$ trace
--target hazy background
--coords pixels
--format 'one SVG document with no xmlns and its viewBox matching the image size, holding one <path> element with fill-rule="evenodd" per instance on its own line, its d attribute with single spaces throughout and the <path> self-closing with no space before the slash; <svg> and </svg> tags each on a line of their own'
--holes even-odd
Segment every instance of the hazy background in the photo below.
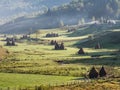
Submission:
<svg viewBox="0 0 120 90">
<path fill-rule="evenodd" d="M 45 7 L 52 8 L 54 6 L 59 6 L 65 3 L 67 3 L 71 1 L 72 0 L 0 0 L 0 24 L 4 23 L 4 22 L 13 19 L 11 18 L 16 18 L 22 16 L 34 13 L 38 13 L 42 12 Z"/>
<path fill-rule="evenodd" d="M 0 32 L 3 33 L 24 33 L 29 31 L 32 30 L 34 31 L 40 29 L 56 28 L 60 27 L 61 22 L 62 23 L 66 26 L 67 25 L 77 25 L 82 22 L 87 23 L 92 21 L 93 19 L 96 20 L 104 19 L 109 20 L 119 20 L 120 18 L 120 0 L 1 0 L 0 5 L 0 24 L 1 24 L 0 28 Z"/>
</svg>

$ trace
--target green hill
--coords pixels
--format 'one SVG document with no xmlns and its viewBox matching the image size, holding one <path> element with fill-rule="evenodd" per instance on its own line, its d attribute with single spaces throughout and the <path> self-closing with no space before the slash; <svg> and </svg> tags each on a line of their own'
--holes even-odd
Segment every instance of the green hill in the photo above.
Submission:
<svg viewBox="0 0 120 90">
<path fill-rule="evenodd" d="M 11 34 L 18 33 L 16 34 L 23 33 L 28 33 L 31 29 L 34 33 L 35 30 L 43 29 L 58 28 L 60 25 L 60 21 L 63 21 L 64 25 L 73 25 L 78 24 L 79 21 L 83 19 L 86 21 L 84 22 L 92 21 L 90 20 L 94 17 L 96 20 L 101 19 L 101 17 L 105 19 L 119 19 L 120 15 L 120 1 L 118 0 L 84 0 L 73 0 L 73 1 L 67 4 L 64 4 L 58 7 L 50 8 L 52 9 L 47 8 L 43 11 L 45 12 L 41 14 L 24 16 L 20 17 L 5 24 L 0 26 L 0 33 L 7 33 Z M 57 0 L 56 2 L 58 2 Z M 102 8 L 101 6 L 102 4 Z M 35 5 L 36 7 L 36 4 Z"/>
<path fill-rule="evenodd" d="M 93 47 L 99 42 L 103 48 L 112 48 L 110 47 L 115 48 L 120 46 L 120 31 L 119 30 L 117 31 L 107 31 L 101 34 L 97 34 L 93 36 L 95 37 L 93 39 L 89 39 L 84 42 L 78 42 L 74 45 L 77 45 L 79 47 Z"/>
</svg>

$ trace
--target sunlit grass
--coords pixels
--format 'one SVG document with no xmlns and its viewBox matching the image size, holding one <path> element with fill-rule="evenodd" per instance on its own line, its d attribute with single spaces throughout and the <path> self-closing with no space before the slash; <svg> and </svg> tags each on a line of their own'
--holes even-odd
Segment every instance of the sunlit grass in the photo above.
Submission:
<svg viewBox="0 0 120 90">
<path fill-rule="evenodd" d="M 10 73 L 12 74 L 6 73 L 0 73 L 0 79 L 1 77 L 0 82 L 0 88 L 5 87 L 16 87 L 23 86 L 21 87 L 29 86 L 33 86 L 45 84 L 43 85 L 50 85 L 48 84 L 52 85 L 58 83 L 56 84 L 61 84 L 72 80 L 76 78 L 75 77 L 63 76 L 56 76 L 44 75 L 40 75 L 26 74 L 14 74 Z"/>
<path fill-rule="evenodd" d="M 2 61 L 1 60 L 0 69 L 1 67 L 0 72 L 18 73 L 20 74 L 12 74 L 4 73 L 0 73 L 0 77 L 2 78 L 0 82 L 0 86 L 3 87 L 7 87 L 4 85 L 11 86 L 17 86 L 19 85 L 24 86 L 28 86 L 43 84 L 61 83 L 74 79 L 74 77 L 84 77 L 88 72 L 92 66 L 100 67 L 103 65 L 110 67 L 112 65 L 114 65 L 116 70 L 119 70 L 119 65 L 120 63 L 118 59 L 116 59 L 116 56 L 117 55 L 110 55 L 113 54 L 119 49 L 110 48 L 112 49 L 107 49 L 105 48 L 96 50 L 94 47 L 88 48 L 89 47 L 83 48 L 86 54 L 84 55 L 78 55 L 77 52 L 80 49 L 73 45 L 76 43 L 88 38 L 88 35 L 75 37 L 67 37 L 67 30 L 55 29 L 51 30 L 53 31 L 45 30 L 39 31 L 38 37 L 40 40 L 36 42 L 30 41 L 24 41 L 24 39 L 22 43 L 17 43 L 17 45 L 15 46 L 9 47 L 11 46 L 4 46 L 6 42 L 0 41 L 0 44 L 10 52 L 9 56 Z M 54 50 L 54 46 L 50 45 L 49 46 L 50 40 L 57 40 L 60 42 L 62 42 L 63 41 L 65 46 L 65 50 Z M 61 35 L 60 37 L 52 38 L 47 38 L 43 37 L 50 32 L 55 32 L 60 34 Z M 90 57 L 93 55 L 101 55 L 101 57 L 99 58 L 94 58 Z M 36 35 L 32 33 L 31 37 L 35 39 Z M 47 42 L 47 44 L 45 43 L 40 44 L 40 42 L 43 40 Z M 62 61 L 62 63 L 56 62 L 58 61 Z M 1 38 L 0 40 L 2 40 L 6 38 Z M 56 75 L 59 76 L 61 77 L 56 77 Z M 50 75 L 51 76 L 46 76 L 46 75 Z M 62 76 L 66 76 L 67 77 L 62 77 Z M 21 77 L 25 76 L 24 77 L 24 78 Z M 8 82 L 5 81 L 9 80 L 8 81 Z M 119 59 L 119 54 L 118 57 Z M 35 75 L 30 75 L 33 74 Z M 14 79 L 15 77 L 15 81 Z"/>
</svg>

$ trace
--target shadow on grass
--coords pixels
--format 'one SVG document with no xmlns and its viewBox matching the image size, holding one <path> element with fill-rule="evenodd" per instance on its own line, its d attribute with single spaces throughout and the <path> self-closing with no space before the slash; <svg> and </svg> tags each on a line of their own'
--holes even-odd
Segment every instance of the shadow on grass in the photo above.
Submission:
<svg viewBox="0 0 120 90">
<path fill-rule="evenodd" d="M 93 57 L 89 58 L 76 59 L 68 60 L 64 61 L 65 64 L 78 64 L 91 65 L 102 65 L 115 66 L 120 66 L 120 61 L 118 57 L 114 56 L 107 56 L 105 57 L 99 57 L 91 58 Z"/>
<path fill-rule="evenodd" d="M 86 52 L 85 50 L 85 54 L 78 54 L 77 52 L 74 54 L 72 54 L 68 57 L 86 57 L 99 56 L 99 57 L 106 56 L 114 56 L 114 57 L 118 55 L 119 54 L 118 50 L 110 51 L 99 51 L 100 49 L 98 50 L 97 48 L 98 52 Z M 94 51 L 95 51 L 95 50 L 94 50 Z"/>
</svg>

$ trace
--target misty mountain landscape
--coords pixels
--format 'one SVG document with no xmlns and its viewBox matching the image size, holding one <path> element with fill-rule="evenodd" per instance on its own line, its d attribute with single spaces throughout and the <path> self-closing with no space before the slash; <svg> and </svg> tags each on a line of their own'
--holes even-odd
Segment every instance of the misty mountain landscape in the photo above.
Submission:
<svg viewBox="0 0 120 90">
<path fill-rule="evenodd" d="M 42 0 L 36 0 L 36 2 L 32 3 L 32 0 L 28 0 L 28 2 L 23 0 L 20 2 L 23 3 L 25 3 L 18 6 L 20 7 L 14 6 L 10 8 L 14 10 L 10 10 L 9 14 L 5 13 L 8 15 L 9 15 L 11 11 L 11 13 L 16 15 L 16 18 L 18 13 L 18 18 L 12 20 L 7 23 L 6 23 L 0 27 L 0 32 L 3 32 L 10 33 L 11 31 L 15 33 L 20 31 L 20 33 L 25 32 L 23 31 L 28 32 L 25 30 L 29 30 L 32 29 L 33 31 L 36 30 L 44 28 L 54 28 L 59 27 L 60 23 L 60 21 L 63 21 L 65 25 L 79 24 L 78 23 L 82 18 L 86 22 L 90 21 L 93 17 L 98 18 L 96 19 L 105 18 L 115 19 L 119 18 L 119 12 L 120 8 L 119 6 L 120 4 L 119 0 L 99 0 L 101 1 L 93 0 L 83 0 L 85 1 L 79 0 L 74 0 L 70 2 L 70 0 L 65 0 L 62 2 L 57 1 L 56 4 L 54 0 L 49 1 L 45 0 L 41 1 Z M 17 3 L 21 4 L 19 2 L 15 2 Z M 99 4 L 100 2 L 101 4 L 101 5 Z M 12 2 L 11 0 L 9 1 Z M 100 6 L 103 5 L 102 7 Z M 9 10 L 8 8 L 7 10 Z M 3 16 L 5 16 L 4 14 Z M 52 20 L 52 24 L 51 22 Z M 3 3 L 4 5 L 4 2 Z M 23 5 L 25 6 L 22 6 Z M 36 13 L 37 12 L 39 13 Z"/>
<path fill-rule="evenodd" d="M 1 24 L 11 20 L 12 19 L 14 19 L 25 15 L 29 15 L 35 13 L 39 14 L 40 13 L 45 9 L 43 8 L 49 7 L 47 8 L 51 8 L 55 6 L 59 6 L 65 3 L 68 3 L 72 0 L 65 0 L 54 2 L 57 0 L 34 0 L 36 1 L 32 0 L 1 0 L 0 3 L 0 8 L 5 8 L 0 10 L 1 15 L 0 13 L 0 18 L 1 22 L 0 22 Z M 3 20 L 4 19 L 6 20 Z"/>
<path fill-rule="evenodd" d="M 120 0 L 1 0 L 0 3 L 0 65 L 0 90 L 120 90 Z"/>
</svg>

